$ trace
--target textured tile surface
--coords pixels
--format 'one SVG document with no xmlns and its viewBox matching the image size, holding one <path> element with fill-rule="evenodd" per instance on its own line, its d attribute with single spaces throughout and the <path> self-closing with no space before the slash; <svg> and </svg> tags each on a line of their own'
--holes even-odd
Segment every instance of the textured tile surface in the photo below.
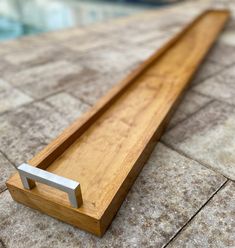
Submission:
<svg viewBox="0 0 235 248">
<path fill-rule="evenodd" d="M 29 36 L 25 36 L 17 39 L 4 41 L 1 41 L 0 54 L 4 56 L 11 53 L 13 54 L 14 53 L 22 52 L 22 50 L 25 50 L 26 54 L 28 50 L 32 48 L 37 49 L 40 47 L 47 46 L 53 44 L 55 45 L 55 42 L 53 39 L 47 37 L 47 34 L 39 34 L 41 35 Z M 58 43 L 58 42 L 56 43 L 57 45 Z"/>
<path fill-rule="evenodd" d="M 218 75 L 214 77 L 212 77 L 206 80 L 201 84 L 195 87 L 194 88 L 195 91 L 202 93 L 208 96 L 231 104 L 235 104 L 235 96 L 234 98 L 235 92 L 235 66 L 231 66 L 233 67 L 228 68 Z"/>
<path fill-rule="evenodd" d="M 91 33 L 87 33 L 85 34 L 84 34 L 66 41 L 67 42 L 63 42 L 63 46 L 70 49 L 74 52 L 83 54 L 92 50 L 95 51 L 95 50 L 100 48 L 101 47 L 109 47 L 110 42 L 111 44 L 112 39 L 109 35 L 103 34 L 103 36 L 96 34 Z"/>
<path fill-rule="evenodd" d="M 111 73 L 103 74 L 99 74 L 98 76 L 91 79 L 87 80 L 87 82 L 83 84 L 78 84 L 68 90 L 72 95 L 80 99 L 90 105 L 94 105 L 98 100 L 99 99 L 109 91 L 115 83 L 117 83 L 127 75 L 126 71 L 125 73 L 118 73 L 114 75 L 110 74 Z"/>
<path fill-rule="evenodd" d="M 13 85 L 18 87 L 27 93 L 35 98 L 41 98 L 47 96 L 52 93 L 57 92 L 67 87 L 73 83 L 78 82 L 82 80 L 83 69 L 80 65 L 76 65 L 71 63 L 67 61 L 57 61 L 46 64 L 40 65 L 27 69 L 18 72 L 14 74 L 7 75 L 5 79 Z"/>
<path fill-rule="evenodd" d="M 38 102 L 18 109 L 13 112 L 8 113 L 4 115 L 0 116 L 0 134 L 1 132 L 0 141 L 0 150 L 6 154 L 10 160 L 17 164 L 27 161 L 30 158 L 46 144 L 52 139 L 56 137 L 68 124 L 68 122 L 61 114 L 51 107 L 41 102 Z"/>
<path fill-rule="evenodd" d="M 63 92 L 52 96 L 46 99 L 45 101 L 55 108 L 56 110 L 62 114 L 63 118 L 64 118 L 70 122 L 71 122 L 78 118 L 82 114 L 90 108 L 90 106 L 88 105 L 76 98 L 67 93 Z"/>
<path fill-rule="evenodd" d="M 169 247 L 170 248 L 198 247 L 218 248 L 225 247 L 235 247 L 235 186 L 234 182 L 229 182 L 221 191 L 216 194 L 213 198 L 202 210 L 177 238 L 175 240 Z"/>
<path fill-rule="evenodd" d="M 13 165 L 4 157 L 2 153 L 0 153 L 0 192 L 1 192 L 6 189 L 6 187 L 5 183 L 8 178 L 15 172 L 16 172 L 16 171 Z"/>
<path fill-rule="evenodd" d="M 175 149 L 182 152 L 195 159 L 220 172 L 229 178 L 235 179 L 235 139 L 233 138 L 235 134 L 235 110 L 232 106 L 218 102 L 213 102 L 191 117 L 165 134 L 161 139 Z"/>
<path fill-rule="evenodd" d="M 92 71 L 97 71 L 104 74 L 105 73 L 111 73 L 114 75 L 117 73 L 127 69 L 135 64 L 140 61 L 140 59 L 132 54 L 132 56 L 127 55 L 131 53 L 128 49 L 122 50 L 124 49 L 118 48 L 118 45 L 113 45 L 115 46 L 111 48 L 109 47 L 104 47 L 97 49 L 89 51 L 80 56 L 75 58 L 73 61 L 73 63 L 81 65 L 86 68 L 90 69 Z"/>
<path fill-rule="evenodd" d="M 53 139 L 57 137 L 62 131 L 84 112 L 89 108 L 89 106 L 66 93 L 61 93 L 48 98 L 44 102 L 37 102 L 18 109 L 13 112 L 0 116 L 0 133 L 2 134 L 0 137 L 0 151 L 4 152 L 11 160 L 17 164 L 27 161 L 34 154 Z"/>
<path fill-rule="evenodd" d="M 232 31 L 233 30 L 229 31 L 224 32 L 224 33 L 220 39 L 221 42 L 227 45 L 234 46 L 235 46 L 235 34 L 234 30 Z"/>
<path fill-rule="evenodd" d="M 16 70 L 15 66 L 12 65 L 6 61 L 3 57 L 4 56 L 1 56 L 0 61 L 0 68 L 1 78 L 5 75 L 15 71 Z M 1 47 L 0 49 L 0 55 L 1 53 Z"/>
<path fill-rule="evenodd" d="M 5 61 L 6 61 L 10 64 L 22 69 L 24 68 L 28 68 L 41 65 L 47 63 L 51 62 L 65 59 L 70 57 L 73 53 L 63 48 L 59 45 L 53 46 L 42 46 L 37 48 L 37 49 L 33 48 L 26 50 L 21 50 L 13 53 L 7 54 L 4 57 Z"/>
<path fill-rule="evenodd" d="M 134 29 L 130 30 L 130 29 L 123 33 L 121 29 L 119 33 L 120 34 L 118 34 L 122 41 L 126 43 L 130 43 L 142 45 L 147 44 L 152 41 L 157 40 L 160 38 L 164 37 L 166 34 L 166 32 L 162 31 L 159 29 L 152 30 L 150 31 L 143 35 L 143 33 L 138 30 L 138 28 L 141 29 L 140 25 L 137 29 Z M 143 29 L 140 31 L 144 31 Z"/>
<path fill-rule="evenodd" d="M 31 102 L 33 99 L 29 96 L 11 86 L 10 84 L 5 81 L 1 79 L 0 80 L 0 113 L 13 109 L 21 105 Z"/>
<path fill-rule="evenodd" d="M 214 62 L 209 62 L 211 61 L 207 60 L 201 65 L 200 65 L 199 69 L 194 78 L 192 81 L 191 86 L 198 84 L 202 82 L 206 79 L 217 74 L 223 70 L 224 66 Z"/>
<path fill-rule="evenodd" d="M 168 35 L 167 35 L 163 37 L 157 38 L 159 39 L 149 41 L 146 43 L 145 43 L 144 47 L 147 47 L 153 49 L 153 52 L 159 49 L 167 42 L 172 38 L 172 34 Z"/>
<path fill-rule="evenodd" d="M 81 27 L 77 27 L 73 28 L 63 29 L 58 31 L 50 32 L 43 34 L 43 36 L 44 36 L 50 41 L 61 42 L 59 43 L 63 44 L 63 42 L 68 42 L 71 40 L 76 38 L 80 40 L 84 36 L 88 37 L 87 36 L 91 34 L 88 31 L 88 29 L 85 29 Z M 49 43 L 48 41 L 47 43 Z"/>
<path fill-rule="evenodd" d="M 11 199 L 7 191 L 0 195 L 0 204 L 4 210 L 1 214 L 0 219 L 1 232 L 0 236 L 7 247 L 18 247 L 116 247 L 162 247 L 189 219 L 221 185 L 225 180 L 222 176 L 213 172 L 197 163 L 190 160 L 167 148 L 163 145 L 159 144 L 156 148 L 150 162 L 145 167 L 127 197 L 111 226 L 102 239 L 93 236 L 49 217 L 33 210 L 18 204 Z"/>
<path fill-rule="evenodd" d="M 187 118 L 194 113 L 203 107 L 211 101 L 211 100 L 209 97 L 203 96 L 192 91 L 188 91 L 184 96 L 181 103 L 180 104 L 177 108 L 176 111 L 173 116 L 169 123 L 169 126 L 167 127 L 171 128 L 180 122 Z"/>
<path fill-rule="evenodd" d="M 212 49 L 208 56 L 208 60 L 215 62 L 224 66 L 227 66 L 235 63 L 235 59 L 234 48 L 235 47 L 221 43 L 217 43 Z"/>
<path fill-rule="evenodd" d="M 223 44 L 231 46 L 235 46 L 235 34 L 234 30 L 235 26 L 235 20 L 232 18 L 231 17 L 224 30 L 224 31 L 219 38 L 219 42 Z M 235 13 L 234 10 L 233 12 Z"/>
</svg>

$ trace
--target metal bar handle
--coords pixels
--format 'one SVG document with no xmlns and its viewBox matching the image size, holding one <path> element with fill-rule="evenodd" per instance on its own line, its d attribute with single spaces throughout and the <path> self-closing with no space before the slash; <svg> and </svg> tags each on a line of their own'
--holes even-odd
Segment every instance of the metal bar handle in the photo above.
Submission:
<svg viewBox="0 0 235 248">
<path fill-rule="evenodd" d="M 82 197 L 80 185 L 80 183 L 64 177 L 56 175 L 47 171 L 37 168 L 25 163 L 22 163 L 18 168 L 21 180 L 24 187 L 24 188 L 28 189 L 32 189 L 36 186 L 35 181 L 46 184 L 46 185 L 54 187 L 63 191 L 67 193 L 72 207 L 77 208 L 81 206 L 83 202 Z"/>
</svg>

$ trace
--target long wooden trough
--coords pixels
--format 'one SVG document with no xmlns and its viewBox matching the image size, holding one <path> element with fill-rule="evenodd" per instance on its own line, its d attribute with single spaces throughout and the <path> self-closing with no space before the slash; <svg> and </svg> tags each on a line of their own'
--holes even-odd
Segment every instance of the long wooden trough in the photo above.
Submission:
<svg viewBox="0 0 235 248">
<path fill-rule="evenodd" d="M 26 164 L 20 165 L 18 173 L 8 180 L 7 185 L 13 198 L 19 202 L 99 236 L 102 236 L 121 205 L 128 191 L 138 175 L 151 152 L 156 142 L 160 137 L 167 123 L 189 82 L 225 24 L 229 16 L 228 10 L 209 10 L 199 16 L 182 31 L 123 81 L 117 85 L 89 111 L 68 128 L 56 139 Z"/>
</svg>

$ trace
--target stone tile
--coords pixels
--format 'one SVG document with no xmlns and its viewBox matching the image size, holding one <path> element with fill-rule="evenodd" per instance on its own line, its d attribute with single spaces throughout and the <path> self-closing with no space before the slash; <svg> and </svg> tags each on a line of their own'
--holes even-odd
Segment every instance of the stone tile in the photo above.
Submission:
<svg viewBox="0 0 235 248">
<path fill-rule="evenodd" d="M 227 45 L 234 46 L 235 46 L 235 32 L 233 31 L 229 31 L 231 32 L 226 32 L 221 36 L 220 41 L 225 44 Z"/>
<path fill-rule="evenodd" d="M 149 159 L 153 162 L 148 162 L 132 188 L 116 217 L 109 229 L 102 239 L 93 236 L 80 230 L 51 218 L 45 215 L 16 203 L 10 197 L 7 191 L 0 195 L 0 204 L 4 210 L 0 216 L 1 238 L 7 247 L 28 247 L 102 247 L 162 247 L 185 224 L 215 191 L 224 183 L 225 179 L 221 176 L 195 162 L 184 157 L 160 144 L 154 150 L 154 156 Z"/>
<path fill-rule="evenodd" d="M 0 192 L 1 192 L 6 189 L 6 187 L 5 183 L 8 178 L 14 173 L 16 172 L 16 171 L 13 165 L 6 159 L 2 153 L 0 153 L 0 172 L 1 170 L 0 177 Z"/>
<path fill-rule="evenodd" d="M 157 52 L 155 51 L 157 50 L 164 46 L 165 43 L 169 41 L 172 37 L 174 35 L 170 34 L 168 35 L 164 35 L 166 36 L 153 40 L 151 40 L 146 43 L 145 42 L 145 47 L 150 48 L 154 49 L 153 50 L 153 52 Z"/>
<path fill-rule="evenodd" d="M 125 16 L 123 19 L 123 17 L 119 19 L 107 20 L 104 22 L 106 23 L 102 22 L 93 23 L 85 27 L 86 32 L 89 32 L 95 34 L 102 35 L 118 33 L 121 30 L 129 25 L 131 21 L 129 18 L 134 16 L 128 16 L 128 21 L 126 22 Z"/>
<path fill-rule="evenodd" d="M 140 48 L 136 46 L 129 50 L 118 44 L 113 44 L 113 46 L 111 49 L 103 47 L 98 50 L 89 52 L 72 62 L 77 63 L 87 68 L 91 71 L 97 71 L 98 74 L 90 73 L 91 77 L 87 80 L 85 84 L 78 84 L 73 86 L 72 93 L 76 87 L 79 91 L 82 90 L 81 92 L 78 92 L 79 96 L 83 94 L 83 86 L 85 92 L 92 90 L 96 100 L 98 95 L 99 97 L 110 88 L 110 87 L 124 78 L 135 69 L 139 66 L 142 61 L 147 58 L 152 54 L 152 49 Z M 91 95 L 92 99 L 94 97 Z M 128 57 L 128 60 L 125 58 Z M 135 53 L 138 52 L 138 54 Z"/>
<path fill-rule="evenodd" d="M 228 45 L 220 43 L 217 43 L 212 49 L 207 57 L 208 60 L 222 65 L 224 66 L 228 66 L 234 64 L 235 62 L 235 47 L 233 46 Z"/>
<path fill-rule="evenodd" d="M 5 248 L 6 247 L 2 240 L 0 238 L 0 248 Z"/>
<path fill-rule="evenodd" d="M 83 55 L 80 56 L 75 59 L 71 59 L 74 64 L 78 64 L 92 71 L 96 71 L 100 73 L 111 73 L 114 75 L 119 72 L 121 72 L 125 71 L 142 60 L 139 57 L 134 55 L 133 51 L 137 52 L 136 51 L 131 49 L 126 48 L 124 51 L 122 46 L 121 48 L 114 44 L 112 48 L 108 47 L 101 47 L 98 49 L 88 51 Z"/>
<path fill-rule="evenodd" d="M 191 83 L 191 86 L 194 86 L 202 82 L 206 79 L 217 74 L 223 70 L 224 68 L 225 67 L 217 63 L 211 62 L 207 60 L 199 67 L 199 69 L 195 75 L 194 78 Z"/>
<path fill-rule="evenodd" d="M 88 30 L 81 27 L 71 27 L 73 28 L 68 28 L 60 30 L 52 31 L 45 34 L 44 35 L 47 39 L 58 42 L 68 42 L 72 39 L 79 39 L 84 36 L 87 36 L 91 34 Z"/>
<path fill-rule="evenodd" d="M 33 48 L 37 49 L 43 47 L 43 46 L 54 45 L 58 45 L 58 42 L 57 42 L 49 36 L 50 32 L 45 32 L 47 33 L 42 33 L 34 35 L 24 36 L 14 40 L 11 41 L 19 44 L 18 45 L 20 49 L 16 49 L 15 51 L 17 52 L 23 50 L 25 50 Z"/>
<path fill-rule="evenodd" d="M 29 106 L 25 106 L 0 116 L 0 134 L 1 132 L 0 141 L 0 150 L 7 155 L 8 158 L 17 165 L 23 162 L 25 162 L 29 159 L 46 145 L 51 140 L 55 138 L 64 128 L 68 126 L 69 122 L 65 117 L 61 114 L 51 107 L 41 102 L 36 102 L 38 103 L 33 103 Z"/>
<path fill-rule="evenodd" d="M 224 32 L 233 30 L 235 26 L 235 22 L 234 18 L 230 18 L 230 19 L 226 25 L 225 30 L 224 28 Z M 235 14 L 235 7 L 233 11 L 234 11 Z"/>
<path fill-rule="evenodd" d="M 12 52 L 16 50 L 22 49 L 21 45 L 18 39 L 14 40 L 2 41 L 1 43 L 0 50 L 0 54 L 2 55 L 6 54 L 10 52 Z M 25 44 L 24 45 L 25 47 Z"/>
<path fill-rule="evenodd" d="M 3 58 L 3 56 L 1 56 L 0 61 L 0 68 L 1 78 L 5 75 L 12 72 L 16 71 L 16 67 L 13 65 L 12 65 Z M 1 47 L 0 50 L 1 51 Z M 0 53 L 1 55 L 1 52 Z"/>
<path fill-rule="evenodd" d="M 178 17 L 176 18 L 180 18 L 184 20 L 189 22 L 193 20 L 193 18 L 195 18 L 199 15 L 205 10 L 206 10 L 211 7 L 210 2 L 201 1 L 201 2 L 199 1 L 195 2 L 197 1 L 192 2 L 188 1 L 184 6 L 183 11 L 182 10 L 182 5 L 180 6 L 181 5 L 176 6 L 172 12 L 172 14 Z"/>
<path fill-rule="evenodd" d="M 0 79 L 0 93 L 8 90 L 12 88 L 12 86 L 8 83 L 2 79 Z"/>
<path fill-rule="evenodd" d="M 15 86 L 19 87 L 23 91 L 37 99 L 47 96 L 51 94 L 59 91 L 69 86 L 74 83 L 79 83 L 85 80 L 85 78 L 90 76 L 91 71 L 87 71 L 86 69 L 81 67 L 81 65 L 72 63 L 68 61 L 64 60 L 65 61 L 58 61 L 45 64 L 37 66 L 14 73 L 5 77 L 8 82 Z"/>
<path fill-rule="evenodd" d="M 235 132 L 235 109 L 230 105 L 215 101 L 211 103 L 191 117 L 175 127 L 165 134 L 161 139 L 168 145 L 194 159 L 201 162 L 227 176 L 228 178 L 235 179 L 235 159 L 234 154 L 235 142 L 234 138 Z"/>
<path fill-rule="evenodd" d="M 181 103 L 180 104 L 177 108 L 176 111 L 173 116 L 169 123 L 168 128 L 171 128 L 178 124 L 180 122 L 184 120 L 194 113 L 207 104 L 212 100 L 208 97 L 200 95 L 192 91 L 188 91 L 183 98 Z"/>
<path fill-rule="evenodd" d="M 1 55 L 4 55 L 10 53 L 17 52 L 29 49 L 33 48 L 35 49 L 42 46 L 51 44 L 52 43 L 51 39 L 48 39 L 45 34 L 38 34 L 36 35 L 26 36 L 19 38 L 11 40 L 3 41 L 1 41 L 0 52 Z"/>
<path fill-rule="evenodd" d="M 78 99 L 65 92 L 64 92 L 52 96 L 46 99 L 45 101 L 55 108 L 56 110 L 62 114 L 63 118 L 65 118 L 70 122 L 72 122 L 79 117 L 86 111 L 88 110 L 90 106 Z"/>
<path fill-rule="evenodd" d="M 155 15 L 149 19 L 149 17 L 144 19 L 142 18 L 139 20 L 135 20 L 131 22 L 129 21 L 127 25 L 114 32 L 109 33 L 118 40 L 127 45 L 138 44 L 145 46 L 148 42 L 160 39 L 166 36 L 172 35 L 177 29 L 177 31 L 181 30 L 183 26 L 187 23 L 185 20 L 179 20 L 179 18 L 172 20 L 172 13 L 170 14 Z M 169 15 L 171 15 L 170 19 L 167 21 Z M 135 23 L 138 22 L 138 25 Z"/>
<path fill-rule="evenodd" d="M 50 45 L 38 47 L 37 49 L 33 48 L 25 49 L 24 50 L 11 53 L 5 55 L 4 58 L 7 62 L 15 66 L 17 66 L 18 72 L 20 68 L 21 70 L 26 67 L 28 68 L 31 67 L 45 64 L 46 63 L 61 60 L 63 60 L 73 55 L 73 53 L 67 50 L 58 44 L 55 46 Z"/>
<path fill-rule="evenodd" d="M 160 29 L 156 29 L 148 32 L 141 32 L 138 30 L 134 30 L 133 34 L 132 35 L 128 29 L 127 32 L 125 32 L 121 31 L 120 33 L 119 40 L 131 45 L 132 43 L 134 44 L 147 45 L 145 44 L 154 40 L 157 40 L 165 36 L 166 35 L 165 32 L 158 30 Z"/>
<path fill-rule="evenodd" d="M 163 13 L 163 12 L 158 15 L 154 15 L 153 17 L 143 20 L 137 25 L 134 23 L 132 24 L 135 29 L 137 30 L 144 31 L 147 33 L 153 32 L 156 30 L 160 33 L 167 33 L 168 31 L 177 27 L 183 28 L 192 18 L 192 16 L 189 17 L 184 15 L 178 13 L 174 11 L 170 11 Z"/>
<path fill-rule="evenodd" d="M 75 89 L 73 89 L 69 90 L 70 94 L 71 94 L 77 98 L 90 105 L 94 105 L 109 89 L 111 89 L 111 85 L 110 85 L 109 81 L 112 81 L 111 76 L 110 79 L 102 76 L 98 78 L 94 78 L 93 80 L 89 80 L 86 84 L 80 85 Z M 103 81 L 102 79 L 103 77 Z"/>
<path fill-rule="evenodd" d="M 127 64 L 125 68 L 125 64 L 124 62 L 122 68 L 120 63 L 121 72 L 122 71 L 129 70 L 129 68 L 133 70 L 133 67 L 135 70 L 136 65 L 140 64 L 150 57 L 157 49 L 159 49 L 162 43 L 162 39 L 158 38 L 155 42 L 151 41 L 146 42 L 144 46 L 140 44 L 135 44 L 119 43 L 114 43 L 112 47 L 112 48 L 117 50 L 119 52 L 117 53 L 125 54 L 125 56 L 129 58 L 128 64 Z"/>
<path fill-rule="evenodd" d="M 129 72 L 126 72 L 122 73 L 115 73 L 117 74 L 113 75 L 110 73 L 104 74 L 100 74 L 92 79 L 87 81 L 85 84 L 79 84 L 68 90 L 69 93 L 76 97 L 80 99 L 84 102 L 90 105 L 93 105 L 103 96 L 111 89 L 113 85 L 117 83 L 125 77 L 128 73 Z"/>
<path fill-rule="evenodd" d="M 223 247 L 235 247 L 235 223 L 234 219 L 235 211 L 235 185 L 233 182 L 229 182 L 224 188 L 220 190 L 206 206 L 200 211 L 189 225 L 176 238 L 168 247 L 172 248 L 180 247 L 178 248 L 191 247 L 206 247 L 210 248 Z"/>
<path fill-rule="evenodd" d="M 4 80 L 0 79 L 0 113 L 10 110 L 24 104 L 28 103 L 33 100 L 32 98 L 15 88 L 14 88 Z"/>
<path fill-rule="evenodd" d="M 73 51 L 80 52 L 85 53 L 83 52 L 88 52 L 92 50 L 98 49 L 103 46 L 108 46 L 109 42 L 110 43 L 109 39 L 107 35 L 102 37 L 101 37 L 97 35 L 86 35 L 78 38 L 67 41 L 64 44 L 63 42 L 63 46 L 72 50 Z"/>
<path fill-rule="evenodd" d="M 193 88 L 196 91 L 203 94 L 208 96 L 231 104 L 235 104 L 235 97 L 234 99 L 235 93 L 235 83 L 234 85 L 235 77 L 235 66 L 233 66 L 228 69 L 227 69 L 218 75 L 214 77 L 212 77 L 206 80 L 201 84 Z"/>
</svg>

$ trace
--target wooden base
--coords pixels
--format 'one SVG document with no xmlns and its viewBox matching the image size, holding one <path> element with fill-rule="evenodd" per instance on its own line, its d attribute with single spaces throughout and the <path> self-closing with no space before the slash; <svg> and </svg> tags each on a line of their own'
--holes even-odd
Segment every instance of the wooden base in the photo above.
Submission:
<svg viewBox="0 0 235 248">
<path fill-rule="evenodd" d="M 66 222 L 97 235 L 102 236 L 122 203 L 131 186 L 140 172 L 146 160 L 150 154 L 156 142 L 160 137 L 168 120 L 179 101 L 190 80 L 223 27 L 229 16 L 228 10 L 210 10 L 201 15 L 149 59 L 139 68 L 114 88 L 87 113 L 67 129 L 41 152 L 28 162 L 29 164 L 67 178 L 80 182 L 83 201 L 81 208 L 72 208 L 65 193 L 40 183 L 31 190 L 24 189 L 18 174 L 10 178 L 7 185 L 13 198 L 17 201 Z"/>
</svg>

